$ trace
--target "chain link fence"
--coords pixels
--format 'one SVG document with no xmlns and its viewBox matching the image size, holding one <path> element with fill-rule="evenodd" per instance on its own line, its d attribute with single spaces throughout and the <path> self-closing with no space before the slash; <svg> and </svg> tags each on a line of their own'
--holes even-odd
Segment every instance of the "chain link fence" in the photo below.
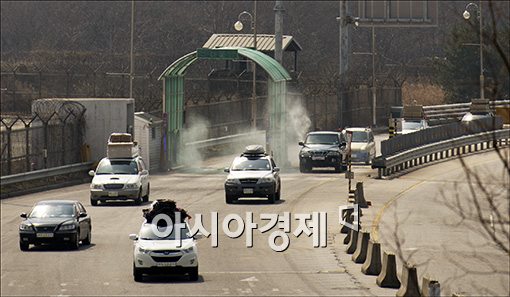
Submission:
<svg viewBox="0 0 510 297">
<path fill-rule="evenodd" d="M 25 115 L 0 115 L 0 142 L 1 156 L 0 160 L 2 176 L 82 162 L 84 152 L 82 145 L 84 126 L 83 117 L 85 110 L 81 104 L 73 102 L 56 108 L 43 102 L 44 106 L 35 107 L 36 112 L 29 116 Z"/>
</svg>

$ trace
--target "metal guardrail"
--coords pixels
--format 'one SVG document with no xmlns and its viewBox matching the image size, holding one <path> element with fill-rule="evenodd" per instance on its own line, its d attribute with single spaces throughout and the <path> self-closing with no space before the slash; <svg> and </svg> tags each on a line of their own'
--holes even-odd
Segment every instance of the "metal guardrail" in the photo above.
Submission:
<svg viewBox="0 0 510 297">
<path fill-rule="evenodd" d="M 430 162 L 471 152 L 493 148 L 497 146 L 508 146 L 510 143 L 510 129 L 503 129 L 499 130 L 491 131 L 456 138 L 426 145 L 404 151 L 395 155 L 386 157 L 381 156 L 376 158 L 372 164 L 372 168 L 377 168 L 379 177 L 391 175 L 400 171 Z"/>
<path fill-rule="evenodd" d="M 215 138 L 197 141 L 186 143 L 185 146 L 192 146 L 196 148 L 202 148 L 219 145 L 223 144 L 227 144 L 237 142 L 241 142 L 248 141 L 256 137 L 265 137 L 266 131 L 262 130 L 253 132 L 237 134 Z"/>
<path fill-rule="evenodd" d="M 87 162 L 83 163 L 80 163 L 45 169 L 0 177 L 1 189 L 1 198 L 27 193 L 58 187 L 59 185 L 72 183 L 78 180 L 82 180 L 86 173 L 91 169 L 94 162 Z"/>
<path fill-rule="evenodd" d="M 453 118 L 460 118 L 470 110 L 471 102 L 464 103 L 441 105 L 423 106 L 423 110 L 425 115 L 428 120 L 435 120 Z M 496 107 L 508 107 L 510 104 L 510 100 L 497 100 L 495 101 L 489 101 L 489 106 L 493 112 Z"/>
<path fill-rule="evenodd" d="M 499 116 L 494 118 L 490 117 L 474 120 L 470 122 L 456 122 L 438 126 L 431 127 L 411 133 L 396 136 L 381 142 L 381 154 L 384 156 L 390 156 L 399 152 L 425 145 L 466 135 L 477 133 L 502 129 L 503 125 L 503 120 Z"/>
</svg>

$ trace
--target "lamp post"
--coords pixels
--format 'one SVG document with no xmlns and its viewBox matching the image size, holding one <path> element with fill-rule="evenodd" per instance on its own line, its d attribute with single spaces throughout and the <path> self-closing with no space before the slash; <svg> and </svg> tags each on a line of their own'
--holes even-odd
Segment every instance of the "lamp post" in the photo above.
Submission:
<svg viewBox="0 0 510 297">
<path fill-rule="evenodd" d="M 477 17 L 479 21 L 479 45 L 480 67 L 480 99 L 484 100 L 485 99 L 484 92 L 484 85 L 483 62 L 483 36 L 482 27 L 483 29 L 482 22 L 482 1 L 480 0 L 478 5 L 474 3 L 468 3 L 465 8 L 465 10 L 463 14 L 464 19 L 469 20 L 471 16 L 471 15 L 468 10 L 471 6 L 473 6 L 477 8 Z"/>
<path fill-rule="evenodd" d="M 133 89 L 134 69 L 134 61 L 133 57 L 134 45 L 134 11 L 135 5 L 134 0 L 132 0 L 131 3 L 131 26 L 130 31 L 131 29 L 130 40 L 130 63 L 129 84 L 129 97 L 133 99 Z"/>
<path fill-rule="evenodd" d="M 372 57 L 372 112 L 372 123 L 374 127 L 377 126 L 376 106 L 377 102 L 376 88 L 375 67 L 375 58 L 376 54 L 375 49 L 375 27 L 373 21 L 371 24 L 371 52 L 355 52 L 352 54 L 358 54 L 371 55 Z M 359 18 L 354 18 L 355 21 L 353 22 L 357 28 L 359 25 Z"/>
<path fill-rule="evenodd" d="M 254 1 L 254 11 L 253 15 L 246 11 L 241 12 L 238 17 L 238 21 L 234 25 L 235 30 L 240 31 L 243 29 L 243 24 L 241 21 L 241 16 L 245 15 L 249 16 L 251 21 L 251 27 L 253 34 L 253 46 L 255 50 L 257 50 L 257 46 L 256 23 L 256 1 Z M 253 74 L 252 85 L 252 92 L 251 113 L 251 125 L 252 129 L 256 129 L 257 113 L 257 108 L 256 85 L 256 64 L 252 61 L 253 65 L 253 69 L 252 74 Z"/>
</svg>

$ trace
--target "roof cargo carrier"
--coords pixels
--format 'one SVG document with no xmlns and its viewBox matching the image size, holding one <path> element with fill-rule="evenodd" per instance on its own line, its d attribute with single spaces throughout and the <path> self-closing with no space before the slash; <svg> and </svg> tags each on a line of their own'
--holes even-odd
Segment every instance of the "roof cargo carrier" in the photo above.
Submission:
<svg viewBox="0 0 510 297">
<path fill-rule="evenodd" d="M 265 150 L 263 146 L 261 145 L 250 145 L 248 146 L 247 146 L 241 156 L 266 156 Z"/>
<path fill-rule="evenodd" d="M 191 219 L 186 210 L 177 207 L 175 201 L 168 199 L 158 199 L 152 203 L 151 207 L 146 209 L 142 209 L 143 217 L 146 219 L 147 223 L 152 223 L 153 219 L 159 214 L 165 214 L 169 216 L 174 223 L 176 222 L 175 215 L 176 212 L 180 213 L 180 219 L 181 223 L 184 223 L 186 219 Z M 155 222 L 158 223 L 160 222 Z"/>
<path fill-rule="evenodd" d="M 128 133 L 112 133 L 109 138 L 107 146 L 107 157 L 111 159 L 118 158 L 133 158 L 139 156 L 139 150 L 138 146 L 132 139 L 132 135 Z"/>
</svg>

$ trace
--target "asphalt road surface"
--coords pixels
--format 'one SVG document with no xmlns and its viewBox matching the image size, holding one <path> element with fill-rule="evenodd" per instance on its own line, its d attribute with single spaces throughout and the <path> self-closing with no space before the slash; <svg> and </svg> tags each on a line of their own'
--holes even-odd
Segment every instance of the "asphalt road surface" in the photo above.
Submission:
<svg viewBox="0 0 510 297">
<path fill-rule="evenodd" d="M 220 223 L 227 214 L 238 214 L 244 218 L 247 212 L 252 212 L 256 223 L 266 224 L 259 218 L 262 213 L 279 214 L 291 212 L 291 233 L 298 227 L 294 214 L 310 214 L 315 211 L 327 212 L 327 248 L 313 248 L 312 237 L 289 235 L 290 247 L 284 252 L 275 252 L 268 246 L 268 237 L 277 227 L 263 234 L 257 230 L 253 231 L 254 248 L 246 248 L 246 232 L 236 239 L 228 238 L 219 226 L 218 248 L 211 247 L 211 238 L 198 239 L 200 274 L 198 282 L 189 282 L 185 276 L 146 278 L 144 283 L 134 282 L 132 274 L 133 245 L 127 234 L 137 233 L 143 220 L 141 211 L 147 204 L 140 206 L 120 202 L 96 207 L 90 206 L 88 184 L 81 185 L 1 200 L 1 295 L 172 295 L 176 296 L 197 295 L 245 296 L 256 295 L 291 296 L 367 296 L 394 295 L 396 290 L 377 288 L 374 278 L 359 273 L 360 265 L 353 263 L 345 253 L 338 225 L 338 206 L 346 204 L 348 182 L 343 175 L 325 171 L 301 174 L 294 168 L 282 172 L 282 200 L 273 206 L 264 200 L 251 199 L 230 205 L 225 204 L 223 184 L 226 175 L 221 169 L 228 166 L 232 156 L 209 159 L 198 168 L 179 172 L 151 175 L 151 199 L 172 198 L 190 214 L 203 214 L 206 228 L 210 230 L 210 212 L 218 212 Z M 18 245 L 19 213 L 28 211 L 35 202 L 47 199 L 76 199 L 84 204 L 92 218 L 93 230 L 92 245 L 72 251 L 50 247 L 33 247 L 27 252 L 20 252 Z M 393 226 L 389 217 L 393 206 L 402 211 L 419 206 L 424 192 L 439 188 L 448 178 L 452 180 L 462 179 L 459 162 L 455 160 L 429 166 L 393 180 L 375 180 L 376 171 L 367 166 L 354 166 L 355 178 L 364 181 L 366 197 L 372 200 L 374 205 L 366 214 L 366 219 L 374 219 L 389 200 L 415 201 L 401 209 L 402 203 L 388 205 L 381 213 L 381 220 L 378 232 L 382 242 L 392 233 L 384 226 Z M 404 227 L 405 236 L 411 237 L 414 249 L 426 249 L 422 257 L 437 256 L 431 252 L 444 248 L 440 244 L 447 235 L 435 233 L 420 241 L 413 237 L 413 228 L 422 233 L 421 226 L 414 221 Z M 467 158 L 475 164 L 497 164 L 492 154 L 477 154 Z M 508 266 L 508 256 L 491 250 L 487 257 L 501 259 L 495 265 L 503 269 Z M 440 270 L 444 267 L 454 267 L 451 263 L 440 261 L 433 263 L 429 262 L 430 271 Z M 406 192 L 409 198 L 400 193 L 418 182 L 423 187 L 421 191 L 415 186 L 416 193 Z M 455 193 L 455 188 L 443 187 L 446 193 Z M 494 282 L 504 281 L 505 277 L 498 277 Z M 506 286 L 502 285 L 496 291 L 504 290 Z M 443 208 L 436 203 L 433 208 Z M 480 281 L 480 287 L 487 286 Z M 502 186 L 495 181 L 496 187 Z"/>
</svg>

